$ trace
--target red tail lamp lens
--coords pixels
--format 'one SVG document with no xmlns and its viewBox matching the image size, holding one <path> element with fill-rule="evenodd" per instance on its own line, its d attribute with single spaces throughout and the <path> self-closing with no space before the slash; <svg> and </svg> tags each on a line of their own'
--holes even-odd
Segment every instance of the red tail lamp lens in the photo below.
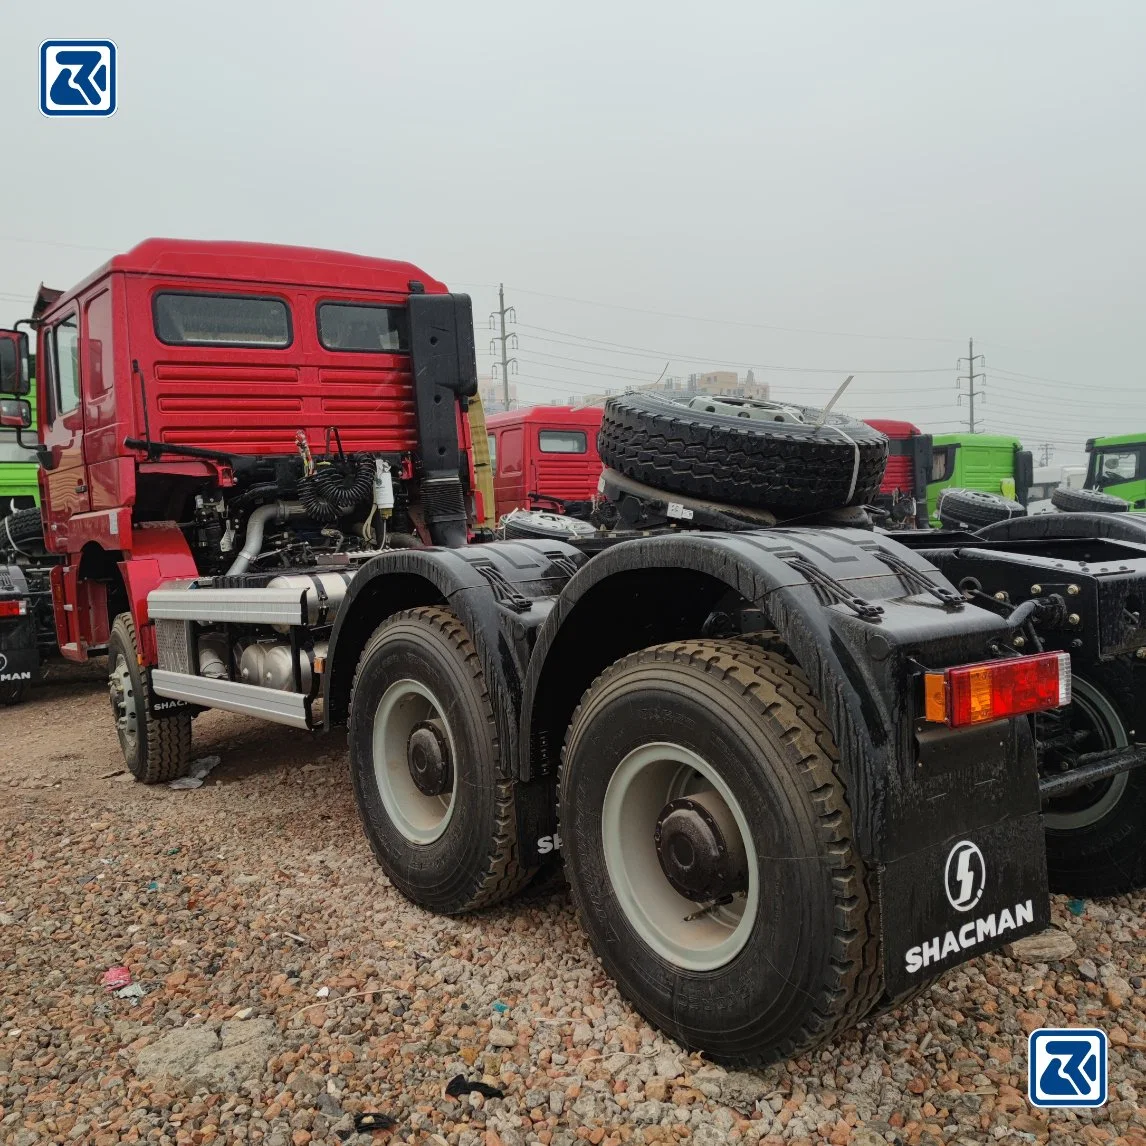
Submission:
<svg viewBox="0 0 1146 1146">
<path fill-rule="evenodd" d="M 960 727 L 1061 707 L 1071 702 L 1071 671 L 1069 655 L 1064 653 L 1048 653 L 949 668 L 941 673 L 926 673 L 924 683 L 925 720 Z"/>
</svg>

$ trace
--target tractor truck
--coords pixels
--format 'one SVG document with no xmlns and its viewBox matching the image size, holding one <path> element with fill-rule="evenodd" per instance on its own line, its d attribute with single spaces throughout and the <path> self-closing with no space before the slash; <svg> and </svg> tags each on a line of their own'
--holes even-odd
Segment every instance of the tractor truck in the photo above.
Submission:
<svg viewBox="0 0 1146 1146">
<path fill-rule="evenodd" d="M 36 315 L 45 548 L 60 558 L 50 574 L 61 652 L 72 660 L 107 655 L 111 713 L 129 769 L 143 783 L 175 779 L 190 760 L 194 716 L 215 707 L 307 730 L 348 728 L 350 777 L 364 833 L 395 888 L 428 911 L 467 913 L 508 899 L 559 858 L 592 946 L 631 1003 L 676 1040 L 726 1063 L 757 1064 L 808 1049 L 966 960 L 1047 926 L 1050 884 L 1114 891 L 1144 880 L 1141 689 L 1146 552 L 1142 537 L 1074 515 L 1044 515 L 1039 536 L 877 531 L 863 507 L 880 487 L 889 445 L 878 430 L 839 415 L 747 399 L 713 413 L 647 394 L 610 398 L 598 434 L 603 498 L 618 508 L 617 525 L 568 540 L 527 535 L 484 542 L 469 406 L 477 388 L 470 301 L 409 263 L 287 246 L 149 240 L 110 261 Z M 25 371 L 2 377 L 4 424 L 29 424 Z M 9 361 L 24 361 L 27 336 L 11 331 Z M 1063 808 L 1059 838 L 1043 825 L 1045 808 Z"/>
</svg>

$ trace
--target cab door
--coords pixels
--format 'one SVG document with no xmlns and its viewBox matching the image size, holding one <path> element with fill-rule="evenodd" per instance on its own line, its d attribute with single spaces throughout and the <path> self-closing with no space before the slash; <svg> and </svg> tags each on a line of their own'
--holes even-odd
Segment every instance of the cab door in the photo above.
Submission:
<svg viewBox="0 0 1146 1146">
<path fill-rule="evenodd" d="M 526 505 L 523 428 L 519 426 L 498 430 L 497 453 L 497 467 L 494 484 L 498 517 L 510 510 Z"/>
<path fill-rule="evenodd" d="M 1128 501 L 1133 508 L 1142 508 L 1146 495 L 1146 446 L 1130 444 L 1114 447 L 1104 447 L 1096 457 L 1094 487 L 1104 492 Z"/>
<path fill-rule="evenodd" d="M 41 475 L 47 543 L 52 550 L 67 551 L 68 522 L 91 508 L 84 457 L 82 388 L 79 319 L 78 310 L 72 308 L 42 330 L 38 366 L 44 388 L 42 434 L 44 468 Z"/>
</svg>

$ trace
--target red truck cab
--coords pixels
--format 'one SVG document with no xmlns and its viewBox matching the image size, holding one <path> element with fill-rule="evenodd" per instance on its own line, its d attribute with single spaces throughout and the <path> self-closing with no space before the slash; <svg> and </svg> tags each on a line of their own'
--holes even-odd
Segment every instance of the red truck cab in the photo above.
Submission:
<svg viewBox="0 0 1146 1146">
<path fill-rule="evenodd" d="M 37 329 L 42 512 L 47 550 L 63 559 L 51 574 L 59 646 L 65 657 L 80 660 L 105 647 L 115 615 L 131 609 L 148 663 L 154 660 L 153 639 L 147 629 L 146 594 L 165 581 L 218 571 L 234 521 L 231 497 L 281 479 L 284 464 L 298 464 L 304 439 L 317 456 L 336 431 L 339 456 L 372 456 L 388 463 L 400 488 L 397 510 L 412 542 L 464 543 L 466 522 L 484 516 L 475 482 L 464 398 L 454 411 L 420 409 L 411 371 L 407 306 L 413 295 L 447 295 L 447 287 L 409 263 L 308 248 L 249 243 L 149 239 L 106 263 L 69 292 L 41 291 L 32 320 Z M 419 457 L 429 420 L 447 419 L 441 450 L 444 474 Z M 432 524 L 450 515 L 449 542 Z M 434 480 L 433 499 L 420 496 Z"/>
<path fill-rule="evenodd" d="M 537 406 L 493 415 L 486 418 L 498 518 L 516 508 L 536 508 L 580 514 L 595 495 L 603 466 L 597 451 L 596 441 L 604 411 L 599 407 Z"/>
<path fill-rule="evenodd" d="M 932 448 L 932 438 L 910 422 L 884 419 L 865 419 L 866 423 L 884 434 L 889 440 L 890 445 L 887 463 L 879 494 L 876 499 L 877 507 L 886 510 L 895 524 L 927 528 L 927 484 L 930 479 Z"/>
</svg>

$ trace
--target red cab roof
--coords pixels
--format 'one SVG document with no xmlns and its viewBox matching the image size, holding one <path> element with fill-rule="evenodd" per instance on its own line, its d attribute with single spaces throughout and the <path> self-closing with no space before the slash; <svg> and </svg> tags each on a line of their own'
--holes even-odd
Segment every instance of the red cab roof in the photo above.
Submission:
<svg viewBox="0 0 1146 1146">
<path fill-rule="evenodd" d="M 409 293 L 409 281 L 421 281 L 427 293 L 443 293 L 446 285 L 432 278 L 411 263 L 315 248 L 260 243 L 152 238 L 111 259 L 62 297 L 65 301 L 110 272 L 145 275 L 150 274 L 235 280 L 256 283 L 305 284 L 319 287 Z"/>
<path fill-rule="evenodd" d="M 546 422 L 551 424 L 595 428 L 599 426 L 603 417 L 603 408 L 598 406 L 582 406 L 578 407 L 539 405 L 487 415 L 487 427 L 494 428 L 510 425 L 518 425 L 528 422 Z"/>
<path fill-rule="evenodd" d="M 890 439 L 905 439 L 919 435 L 923 432 L 913 424 L 905 421 L 882 419 L 864 419 L 866 423 L 879 431 Z"/>
</svg>

